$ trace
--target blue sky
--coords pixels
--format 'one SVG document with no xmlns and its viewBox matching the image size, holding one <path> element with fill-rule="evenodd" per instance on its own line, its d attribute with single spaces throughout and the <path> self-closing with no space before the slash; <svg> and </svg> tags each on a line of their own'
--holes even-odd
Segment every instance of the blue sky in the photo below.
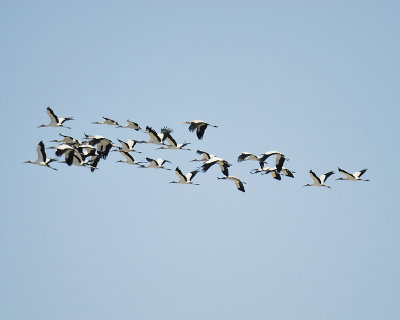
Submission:
<svg viewBox="0 0 400 320">
<path fill-rule="evenodd" d="M 399 218 L 396 212 L 398 191 L 395 159 L 399 158 L 398 140 L 399 96 L 399 5 L 394 1 L 161 1 L 70 2 L 34 1 L 5 1 L 0 4 L 1 68 L 0 80 L 3 181 L 0 221 L 0 319 L 245 319 L 399 319 Z M 104 116 L 123 122 L 128 119 L 154 127 L 170 126 L 178 142 L 189 141 L 193 150 L 204 149 L 233 163 L 230 173 L 247 181 L 245 194 L 237 191 L 232 182 L 216 180 L 220 174 L 216 168 L 195 177 L 200 186 L 169 185 L 176 177 L 173 171 L 143 170 L 117 163 L 119 156 L 112 153 L 97 172 L 56 164 L 59 172 L 22 163 L 27 160 L 35 160 L 37 142 L 55 139 L 60 132 L 82 139 L 84 133 L 103 135 L 112 139 L 146 139 L 146 135 L 127 130 L 89 124 Z M 275 181 L 269 176 L 249 175 L 254 163 L 236 163 L 237 156 L 244 151 L 260 154 L 269 150 L 280 150 L 291 159 L 286 166 L 296 171 L 296 178 Z M 311 181 L 308 172 L 311 168 L 319 175 L 339 167 L 353 172 L 366 167 L 370 182 L 350 183 L 328 179 L 332 189 L 301 187 Z M 167 158 L 184 171 L 193 170 L 194 151 L 155 150 L 152 145 L 139 145 L 140 161 L 146 156 Z M 36 127 L 48 121 L 46 107 L 51 106 L 58 115 L 76 117 L 71 130 Z M 200 142 L 180 122 L 199 118 L 219 126 L 208 129 Z"/>
</svg>

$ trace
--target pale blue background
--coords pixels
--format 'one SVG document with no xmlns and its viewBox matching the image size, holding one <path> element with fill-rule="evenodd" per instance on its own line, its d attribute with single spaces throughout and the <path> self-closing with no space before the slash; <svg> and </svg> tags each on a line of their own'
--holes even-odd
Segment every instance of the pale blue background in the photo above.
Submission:
<svg viewBox="0 0 400 320">
<path fill-rule="evenodd" d="M 58 319 L 218 320 L 313 319 L 400 319 L 400 309 L 398 180 L 399 140 L 399 4 L 395 1 L 10 1 L 0 3 L 1 67 L 0 79 L 2 180 L 0 226 L 0 319 Z M 121 158 L 113 153 L 94 175 L 87 169 L 55 164 L 59 172 L 22 163 L 36 158 L 37 142 L 53 140 L 61 132 L 81 139 L 84 133 L 101 134 L 112 139 L 147 138 L 143 133 L 90 124 L 105 115 L 123 123 L 127 118 L 157 128 L 170 125 L 178 142 L 189 141 L 193 149 L 205 149 L 234 163 L 230 172 L 247 182 L 245 195 L 237 191 L 231 181 L 217 181 L 218 168 L 195 177 L 200 186 L 169 185 L 176 177 L 173 171 L 142 170 L 114 162 Z M 295 180 L 274 181 L 271 177 L 249 175 L 253 162 L 236 163 L 236 157 L 243 151 L 258 153 L 278 149 L 292 160 L 286 165 L 297 172 Z M 352 172 L 368 167 L 365 177 L 373 181 L 356 183 L 328 180 L 333 189 L 301 187 L 310 182 L 309 169 L 321 174 L 340 166 Z M 141 145 L 144 155 L 165 157 L 186 172 L 195 168 L 193 151 L 155 151 L 152 145 Z M 74 116 L 73 130 L 36 127 L 47 122 L 46 106 L 51 106 L 59 116 Z M 220 127 L 207 129 L 204 140 L 199 142 L 180 122 L 200 118 Z"/>
</svg>

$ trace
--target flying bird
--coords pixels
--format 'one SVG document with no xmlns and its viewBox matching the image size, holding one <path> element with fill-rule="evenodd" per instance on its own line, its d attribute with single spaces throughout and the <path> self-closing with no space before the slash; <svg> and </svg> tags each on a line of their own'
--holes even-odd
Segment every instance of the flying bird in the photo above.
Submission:
<svg viewBox="0 0 400 320">
<path fill-rule="evenodd" d="M 64 138 L 62 139 L 51 140 L 50 142 L 63 143 L 70 145 L 77 145 L 81 143 L 80 141 L 70 136 L 64 135 L 60 133 L 58 134 L 62 137 Z"/>
<path fill-rule="evenodd" d="M 183 148 L 186 146 L 190 144 L 191 143 L 186 143 L 186 142 L 182 144 L 178 144 L 169 132 L 165 132 L 163 137 L 164 139 L 168 144 L 160 147 L 157 149 L 167 149 L 184 150 L 188 150 L 190 151 L 192 149 Z"/>
<path fill-rule="evenodd" d="M 229 176 L 229 174 L 228 167 L 232 166 L 225 160 L 221 158 L 217 157 L 213 157 L 206 161 L 204 163 L 201 167 L 202 167 L 202 171 L 205 172 L 212 166 L 218 163 L 222 172 L 225 176 Z"/>
<path fill-rule="evenodd" d="M 268 174 L 270 173 L 273 178 L 277 180 L 281 180 L 281 176 L 279 172 L 277 170 L 275 166 L 275 168 L 269 167 L 265 167 L 261 169 L 252 169 L 250 172 L 251 174 L 260 173 L 263 175 Z"/>
<path fill-rule="evenodd" d="M 117 162 L 125 163 L 127 164 L 134 165 L 138 165 L 142 163 L 142 162 L 135 161 L 133 157 L 129 154 L 129 152 L 124 151 L 120 150 L 118 151 L 126 158 L 125 162 L 124 160 L 118 160 Z"/>
<path fill-rule="evenodd" d="M 104 121 L 100 121 L 92 122 L 92 124 L 100 124 L 113 125 L 117 126 L 119 125 L 117 121 L 110 119 L 111 118 L 101 117 L 105 120 Z"/>
<path fill-rule="evenodd" d="M 94 154 L 96 155 L 93 155 L 89 163 L 90 163 L 91 172 L 94 172 L 97 168 L 97 166 L 101 158 L 100 157 L 98 154 Z"/>
<path fill-rule="evenodd" d="M 224 177 L 218 177 L 218 179 L 227 179 L 233 181 L 234 181 L 235 185 L 236 185 L 237 189 L 243 192 L 245 192 L 245 190 L 244 186 L 245 182 L 243 182 L 238 178 L 234 176 L 226 176 Z"/>
<path fill-rule="evenodd" d="M 237 161 L 239 162 L 248 161 L 257 161 L 259 164 L 262 169 L 264 165 L 264 161 L 261 160 L 261 156 L 259 156 L 246 152 L 242 152 L 238 157 Z"/>
<path fill-rule="evenodd" d="M 357 181 L 371 181 L 367 179 L 363 179 L 359 178 L 367 171 L 367 169 L 363 169 L 352 174 L 340 168 L 338 168 L 339 172 L 340 172 L 345 175 L 345 179 L 344 177 L 341 177 L 335 180 L 340 180 Z"/>
<path fill-rule="evenodd" d="M 75 148 L 67 144 L 60 144 L 62 145 L 48 147 L 47 149 L 56 149 L 55 154 L 58 157 L 62 157 L 60 156 L 65 155 L 65 161 L 69 167 L 70 166 L 71 166 L 73 162 L 73 158 L 75 153 Z"/>
<path fill-rule="evenodd" d="M 238 157 L 237 161 L 240 162 L 247 161 L 245 160 L 255 161 L 259 162 L 261 158 L 253 154 L 246 152 L 242 152 Z"/>
<path fill-rule="evenodd" d="M 49 107 L 47 107 L 46 111 L 50 118 L 50 123 L 48 124 L 43 124 L 37 127 L 62 127 L 70 129 L 72 128 L 63 125 L 63 124 L 65 121 L 74 120 L 74 118 L 73 117 L 61 118 L 57 117 L 53 110 Z"/>
<path fill-rule="evenodd" d="M 276 157 L 276 168 L 278 172 L 280 172 L 282 168 L 285 161 L 289 160 L 281 152 L 277 151 L 268 151 L 261 155 L 259 158 L 260 167 L 263 168 L 264 165 L 269 157 L 275 155 Z"/>
<path fill-rule="evenodd" d="M 121 144 L 122 147 L 119 147 L 116 151 L 133 152 L 140 153 L 142 152 L 134 150 L 134 146 L 138 143 L 140 143 L 139 141 L 135 140 L 127 140 L 127 142 L 123 141 L 119 139 L 118 140 Z"/>
<path fill-rule="evenodd" d="M 92 136 L 85 134 L 85 139 L 88 139 L 87 143 L 90 145 L 98 147 L 97 148 L 97 152 L 102 159 L 106 159 L 110 151 L 113 146 L 115 147 L 112 141 L 102 136 L 98 135 L 94 135 Z"/>
<path fill-rule="evenodd" d="M 149 136 L 150 140 L 144 141 L 140 141 L 140 143 L 150 143 L 160 145 L 164 145 L 165 133 L 166 132 L 172 132 L 172 130 L 164 127 L 159 135 L 152 127 L 148 126 L 146 126 L 146 132 Z"/>
<path fill-rule="evenodd" d="M 155 159 L 149 158 L 147 157 L 146 159 L 149 163 L 150 164 L 146 166 L 144 165 L 140 165 L 141 168 L 150 168 L 159 169 L 172 170 L 163 166 L 165 163 L 172 163 L 169 161 L 161 158 Z"/>
<path fill-rule="evenodd" d="M 200 184 L 193 183 L 192 180 L 199 171 L 200 170 L 195 170 L 184 175 L 178 166 L 175 171 L 176 175 L 180 178 L 178 179 L 180 180 L 174 181 L 169 182 L 171 183 L 188 184 L 198 185 Z"/>
<path fill-rule="evenodd" d="M 40 141 L 37 147 L 37 149 L 38 159 L 35 161 L 26 161 L 23 163 L 28 163 L 35 164 L 41 166 L 48 167 L 54 170 L 59 170 L 55 168 L 50 166 L 49 164 L 52 162 L 56 161 L 58 160 L 54 159 L 47 158 L 43 141 Z"/>
<path fill-rule="evenodd" d="M 334 171 L 331 171 L 327 173 L 323 174 L 319 177 L 311 170 L 310 169 L 309 173 L 314 182 L 313 184 L 307 184 L 303 186 L 310 186 L 323 187 L 332 188 L 329 186 L 325 185 L 325 181 L 332 175 L 334 174 Z"/>
<path fill-rule="evenodd" d="M 141 128 L 138 123 L 128 120 L 127 121 L 128 125 L 118 125 L 117 128 L 127 128 L 134 129 L 136 131 L 140 131 L 141 129 Z"/>
<path fill-rule="evenodd" d="M 191 121 L 186 121 L 181 123 L 185 124 L 189 124 L 189 131 L 192 132 L 196 130 L 197 137 L 201 140 L 207 127 L 209 126 L 217 128 L 217 126 L 216 125 L 212 125 L 201 120 L 193 120 Z"/>
<path fill-rule="evenodd" d="M 215 157 L 215 156 L 206 152 L 201 150 L 197 150 L 196 153 L 203 156 L 201 157 L 203 158 L 198 159 L 194 159 L 190 161 L 192 162 L 197 161 L 201 162 L 205 162 L 209 160 L 214 157 Z"/>
</svg>

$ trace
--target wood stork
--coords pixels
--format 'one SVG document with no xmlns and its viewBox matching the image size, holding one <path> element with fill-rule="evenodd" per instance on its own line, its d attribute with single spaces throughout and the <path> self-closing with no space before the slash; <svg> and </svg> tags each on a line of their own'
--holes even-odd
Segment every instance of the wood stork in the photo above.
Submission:
<svg viewBox="0 0 400 320">
<path fill-rule="evenodd" d="M 194 159 L 190 161 L 193 162 L 198 161 L 202 162 L 205 162 L 210 159 L 214 157 L 215 157 L 215 156 L 206 152 L 201 150 L 197 150 L 196 153 L 203 156 L 201 157 L 203 158 L 198 159 Z"/>
<path fill-rule="evenodd" d="M 176 174 L 179 178 L 180 179 L 176 181 L 172 181 L 169 183 L 174 183 L 187 184 L 200 185 L 191 181 L 199 171 L 200 170 L 195 170 L 184 175 L 178 166 L 175 171 Z"/>
<path fill-rule="evenodd" d="M 138 123 L 128 120 L 127 121 L 128 125 L 118 125 L 117 128 L 127 128 L 134 129 L 136 131 L 141 131 L 141 128 Z"/>
<path fill-rule="evenodd" d="M 131 152 L 142 153 L 142 152 L 134 150 L 134 146 L 138 143 L 140 143 L 139 141 L 135 140 L 127 140 L 127 142 L 123 141 L 119 139 L 118 140 L 122 147 L 118 148 L 119 149 L 114 151 L 118 151 Z"/>
<path fill-rule="evenodd" d="M 263 169 L 266 169 L 262 171 L 265 171 L 261 173 L 262 175 L 270 173 L 275 179 L 280 180 L 280 173 L 281 173 L 288 177 L 294 178 L 293 172 L 294 174 L 295 172 L 283 167 L 279 171 L 276 167 L 274 168 L 268 167 Z"/>
<path fill-rule="evenodd" d="M 45 150 L 45 146 L 43 142 L 44 141 L 40 141 L 36 149 L 37 149 L 38 159 L 35 161 L 26 161 L 23 163 L 28 163 L 35 164 L 41 166 L 48 167 L 54 170 L 59 170 L 55 168 L 50 166 L 49 164 L 54 161 L 58 161 L 55 159 L 47 158 Z"/>
<path fill-rule="evenodd" d="M 72 128 L 63 125 L 63 124 L 65 121 L 74 120 L 74 118 L 73 117 L 61 118 L 57 117 L 54 112 L 50 107 L 47 107 L 46 111 L 50 118 L 50 123 L 48 124 L 43 124 L 37 127 L 62 127 L 70 129 Z"/>
<path fill-rule="evenodd" d="M 340 180 L 357 181 L 371 181 L 367 179 L 363 179 L 359 178 L 367 171 L 367 169 L 363 169 L 352 174 L 340 168 L 338 168 L 339 172 L 340 172 L 345 175 L 345 179 L 344 177 L 341 177 L 335 180 Z"/>
<path fill-rule="evenodd" d="M 245 160 L 255 161 L 259 162 L 261 158 L 253 154 L 246 152 L 242 152 L 238 157 L 237 161 L 240 162 L 247 161 Z"/>
<path fill-rule="evenodd" d="M 77 145 L 81 143 L 80 141 L 70 136 L 64 135 L 60 133 L 59 134 L 60 136 L 64 138 L 60 140 L 61 139 L 52 140 L 49 142 L 62 143 L 63 143 L 71 145 Z"/>
<path fill-rule="evenodd" d="M 269 157 L 273 155 L 277 156 L 276 157 L 276 168 L 279 173 L 282 169 L 284 162 L 290 160 L 286 158 L 285 155 L 278 151 L 270 151 L 265 153 L 260 156 L 259 161 L 261 168 L 263 168 L 264 164 Z"/>
<path fill-rule="evenodd" d="M 103 159 L 106 159 L 111 149 L 114 145 L 111 140 L 104 138 L 106 139 L 103 139 L 99 142 L 97 144 L 97 152 L 99 156 Z"/>
<path fill-rule="evenodd" d="M 237 161 L 239 162 L 248 161 L 257 161 L 259 164 L 262 169 L 264 165 L 264 161 L 261 161 L 261 157 L 255 155 L 247 152 L 242 152 L 238 157 Z"/>
<path fill-rule="evenodd" d="M 150 140 L 144 141 L 140 141 L 140 143 L 151 143 L 159 145 L 164 145 L 164 144 L 165 133 L 163 132 L 169 131 L 172 132 L 172 130 L 170 131 L 170 129 L 166 128 L 164 128 L 160 131 L 163 131 L 159 134 L 151 127 L 150 126 L 146 126 L 146 132 L 149 136 Z"/>
<path fill-rule="evenodd" d="M 307 184 L 303 186 L 310 186 L 323 187 L 332 188 L 329 186 L 325 185 L 325 181 L 332 175 L 334 174 L 334 171 L 331 171 L 327 173 L 323 174 L 319 177 L 311 170 L 310 169 L 309 173 L 314 182 L 313 184 Z"/>
<path fill-rule="evenodd" d="M 217 157 L 213 157 L 206 161 L 204 163 L 201 167 L 203 172 L 206 172 L 209 168 L 217 163 L 218 163 L 222 172 L 225 176 L 229 176 L 229 174 L 228 167 L 232 166 L 225 160 L 221 158 Z"/>
<path fill-rule="evenodd" d="M 99 135 L 89 135 L 85 133 L 83 134 L 85 135 L 84 142 L 89 144 L 93 146 L 95 145 L 103 139 L 107 139 L 103 136 Z"/>
<path fill-rule="evenodd" d="M 282 167 L 281 171 L 285 176 L 289 177 L 294 178 L 294 177 L 293 173 L 297 173 L 294 171 L 292 171 L 286 168 Z"/>
<path fill-rule="evenodd" d="M 62 157 L 60 156 L 65 155 L 65 164 L 66 162 L 68 166 L 71 166 L 73 162 L 73 158 L 75 153 L 75 148 L 67 144 L 60 144 L 62 145 L 48 147 L 47 149 L 55 149 L 55 155 L 58 157 Z"/>
<path fill-rule="evenodd" d="M 84 161 L 87 157 L 91 156 L 94 156 L 96 153 L 96 148 L 93 146 L 89 144 L 80 144 L 77 146 L 75 146 L 76 149 L 80 154 Z"/>
<path fill-rule="evenodd" d="M 155 159 L 154 159 L 146 157 L 146 159 L 149 163 L 149 165 L 145 166 L 146 165 L 141 165 L 138 167 L 145 168 L 150 168 L 159 169 L 172 170 L 163 166 L 165 163 L 172 163 L 169 161 L 161 158 Z"/>
<path fill-rule="evenodd" d="M 101 117 L 105 120 L 104 121 L 100 121 L 92 122 L 92 124 L 100 124 L 113 125 L 118 126 L 119 124 L 118 122 L 109 118 L 103 117 Z"/>
<path fill-rule="evenodd" d="M 85 134 L 85 138 L 88 139 L 88 143 L 93 146 L 97 146 L 97 151 L 99 155 L 102 159 L 106 159 L 112 147 L 116 147 L 115 146 L 112 141 L 102 136 L 98 135 L 94 135 L 92 136 Z"/>
<path fill-rule="evenodd" d="M 188 150 L 190 151 L 192 149 L 183 148 L 186 146 L 190 144 L 191 143 L 186 143 L 186 142 L 182 144 L 178 144 L 175 140 L 171 135 L 170 133 L 166 132 L 164 134 L 164 141 L 165 141 L 169 144 L 160 147 L 157 149 L 167 149 L 184 150 Z"/>
<path fill-rule="evenodd" d="M 201 140 L 207 127 L 209 126 L 217 128 L 217 126 L 216 125 L 212 125 L 201 120 L 194 120 L 190 121 L 181 122 L 184 124 L 189 124 L 189 131 L 192 132 L 195 130 L 196 130 L 197 137 Z"/>
<path fill-rule="evenodd" d="M 245 190 L 244 186 L 245 182 L 243 182 L 238 178 L 234 176 L 226 176 L 224 177 L 218 177 L 218 179 L 227 179 L 233 181 L 234 181 L 235 185 L 236 185 L 237 189 L 243 192 L 245 192 Z"/>
<path fill-rule="evenodd" d="M 77 152 L 76 151 L 73 155 L 71 163 L 72 165 L 80 167 L 85 167 L 90 166 L 90 162 L 88 160 L 84 160 L 81 155 Z M 62 161 L 60 162 L 66 163 L 66 161 Z"/>
<path fill-rule="evenodd" d="M 267 162 L 266 161 L 270 156 L 274 155 L 278 155 L 282 154 L 281 152 L 277 151 L 273 150 L 275 151 L 269 151 L 264 153 L 260 156 L 260 160 L 263 162 Z"/>
<path fill-rule="evenodd" d="M 90 164 L 91 172 L 94 172 L 97 168 L 97 166 L 101 158 L 100 157 L 98 154 L 94 154 L 96 155 L 93 155 L 90 161 Z"/>
<path fill-rule="evenodd" d="M 275 166 L 275 168 L 269 167 L 265 167 L 261 169 L 252 169 L 250 172 L 251 174 L 260 173 L 263 175 L 268 174 L 270 173 L 273 178 L 277 180 L 281 180 L 281 176 L 279 172 L 277 170 Z"/>
<path fill-rule="evenodd" d="M 118 160 L 117 163 L 119 162 L 128 164 L 133 165 L 138 165 L 142 163 L 142 162 L 135 161 L 133 157 L 129 154 L 130 153 L 122 150 L 119 150 L 119 152 L 127 159 L 125 160 Z"/>
</svg>

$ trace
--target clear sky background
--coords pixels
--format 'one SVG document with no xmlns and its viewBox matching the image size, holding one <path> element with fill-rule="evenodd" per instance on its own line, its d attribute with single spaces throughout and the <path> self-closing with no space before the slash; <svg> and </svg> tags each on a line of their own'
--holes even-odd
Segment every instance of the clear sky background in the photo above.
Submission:
<svg viewBox="0 0 400 320">
<path fill-rule="evenodd" d="M 399 5 L 397 1 L 2 1 L 0 5 L 1 67 L 0 79 L 2 180 L 0 226 L 0 319 L 24 320 L 105 319 L 175 320 L 356 319 L 399 319 L 400 276 L 398 188 L 399 130 Z M 143 154 L 134 158 L 165 157 L 186 172 L 196 168 L 194 149 L 204 149 L 233 163 L 230 173 L 247 181 L 245 194 L 238 192 L 232 182 L 216 180 L 221 175 L 217 167 L 195 177 L 199 186 L 167 184 L 176 178 L 174 171 L 144 170 L 114 162 L 122 158 L 113 152 L 94 174 L 86 169 L 56 163 L 57 171 L 22 163 L 36 158 L 36 146 L 42 139 L 48 147 L 60 132 L 82 139 L 84 133 L 100 134 L 113 139 L 145 139 L 147 135 L 130 130 L 90 124 L 104 116 L 125 123 L 126 118 L 156 128 L 171 127 L 178 142 L 191 141 L 192 151 L 155 150 L 153 145 L 138 145 Z M 237 156 L 244 151 L 258 154 L 277 149 L 291 159 L 286 166 L 296 172 L 295 179 L 284 178 L 279 182 L 268 176 L 249 175 L 255 162 L 236 163 Z M 336 175 L 327 180 L 332 189 L 301 187 L 311 181 L 308 172 L 311 168 L 319 175 L 339 166 L 351 172 L 366 168 L 370 182 L 335 181 Z M 50 105 L 59 116 L 73 116 L 72 130 L 36 127 L 49 121 L 45 109 Z M 208 128 L 201 142 L 180 122 L 200 118 L 220 127 Z"/>
</svg>

